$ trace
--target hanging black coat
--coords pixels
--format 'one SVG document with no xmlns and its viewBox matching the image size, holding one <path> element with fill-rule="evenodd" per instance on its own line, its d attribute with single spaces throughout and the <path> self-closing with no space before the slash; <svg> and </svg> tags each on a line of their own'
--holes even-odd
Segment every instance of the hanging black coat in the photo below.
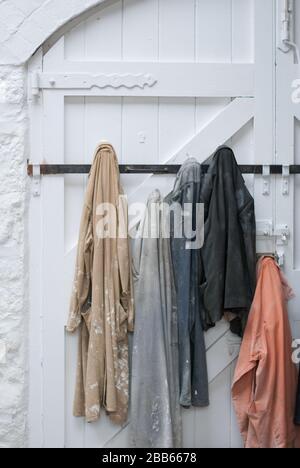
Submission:
<svg viewBox="0 0 300 468">
<path fill-rule="evenodd" d="M 256 228 L 254 206 L 254 201 L 246 186 L 232 150 L 227 147 L 220 147 L 213 156 L 203 164 L 209 166 L 207 174 L 203 175 L 201 194 L 201 200 L 204 204 L 205 214 L 205 238 L 204 245 L 201 250 L 202 270 L 201 274 L 202 308 L 202 317 L 204 328 L 208 329 L 223 317 L 224 313 L 228 312 L 231 319 L 231 330 L 235 333 L 241 335 L 245 326 L 255 289 L 256 257 Z"/>
</svg>

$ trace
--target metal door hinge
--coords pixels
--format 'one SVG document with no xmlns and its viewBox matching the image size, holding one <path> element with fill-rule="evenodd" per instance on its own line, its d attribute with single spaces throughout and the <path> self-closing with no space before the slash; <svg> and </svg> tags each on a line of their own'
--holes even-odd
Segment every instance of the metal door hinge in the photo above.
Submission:
<svg viewBox="0 0 300 468">
<path fill-rule="evenodd" d="M 39 76 L 40 76 L 38 72 L 33 72 L 31 75 L 31 95 L 37 97 L 40 95 L 40 80 Z"/>
<path fill-rule="evenodd" d="M 34 197 L 36 197 L 40 196 L 40 190 L 41 178 L 40 165 L 37 165 L 33 164 L 32 167 L 32 192 Z"/>
</svg>

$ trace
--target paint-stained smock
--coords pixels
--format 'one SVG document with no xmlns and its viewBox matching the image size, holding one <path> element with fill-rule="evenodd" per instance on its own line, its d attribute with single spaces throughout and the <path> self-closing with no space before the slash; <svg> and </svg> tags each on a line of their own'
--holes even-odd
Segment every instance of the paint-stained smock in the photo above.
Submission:
<svg viewBox="0 0 300 468">
<path fill-rule="evenodd" d="M 132 289 L 131 264 L 127 224 L 127 206 L 119 180 L 119 170 L 117 158 L 113 147 L 109 145 L 102 145 L 97 148 L 89 178 L 81 223 L 74 284 L 67 327 L 68 331 L 73 332 L 79 328 L 80 336 L 79 340 L 78 363 L 74 407 L 74 416 L 84 416 L 88 422 L 96 421 L 100 416 L 100 408 L 104 407 L 113 422 L 120 424 L 127 420 L 128 406 L 128 383 L 129 379 L 128 360 L 128 332 L 133 330 L 134 313 Z"/>
</svg>

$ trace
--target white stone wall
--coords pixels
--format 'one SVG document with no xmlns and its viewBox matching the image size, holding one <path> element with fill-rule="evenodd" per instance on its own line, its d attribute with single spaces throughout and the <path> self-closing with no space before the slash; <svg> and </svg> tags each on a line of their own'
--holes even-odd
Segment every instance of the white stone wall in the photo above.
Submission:
<svg viewBox="0 0 300 468">
<path fill-rule="evenodd" d="M 0 73 L 0 396 L 0 447 L 21 447 L 25 444 L 26 408 L 26 351 L 27 343 L 26 339 L 27 329 L 27 290 L 26 233 L 26 159 L 28 155 L 26 140 L 27 127 L 26 102 L 24 92 L 24 85 L 25 75 L 23 67 L 10 67 L 0 66 Z"/>
<path fill-rule="evenodd" d="M 0 0 L 0 448 L 10 447 L 15 448 L 26 446 L 28 335 L 28 276 L 27 209 L 29 196 L 28 181 L 26 174 L 26 161 L 30 156 L 30 149 L 27 143 L 28 122 L 26 92 L 26 62 L 40 45 L 53 33 L 70 20 L 94 6 L 103 2 L 103 0 Z"/>
</svg>

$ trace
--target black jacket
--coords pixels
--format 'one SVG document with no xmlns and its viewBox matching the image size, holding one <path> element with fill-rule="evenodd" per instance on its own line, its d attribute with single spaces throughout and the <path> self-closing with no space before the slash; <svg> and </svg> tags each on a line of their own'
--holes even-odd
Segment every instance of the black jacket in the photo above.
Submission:
<svg viewBox="0 0 300 468">
<path fill-rule="evenodd" d="M 205 239 L 201 254 L 202 263 L 201 268 L 202 314 L 203 327 L 207 329 L 212 326 L 223 317 L 224 312 L 232 312 L 236 318 L 231 321 L 231 331 L 242 336 L 255 290 L 256 278 L 256 228 L 254 206 L 254 201 L 247 188 L 236 161 L 233 151 L 227 147 L 220 147 L 211 158 L 203 163 L 209 166 L 208 172 L 202 176 L 201 200 L 205 206 Z"/>
</svg>

